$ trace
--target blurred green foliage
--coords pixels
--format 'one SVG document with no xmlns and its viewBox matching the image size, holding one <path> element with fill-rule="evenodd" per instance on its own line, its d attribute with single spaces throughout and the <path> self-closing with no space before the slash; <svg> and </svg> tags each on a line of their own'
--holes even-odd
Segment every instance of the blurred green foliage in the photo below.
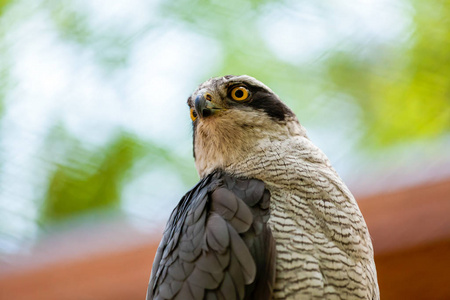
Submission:
<svg viewBox="0 0 450 300">
<path fill-rule="evenodd" d="M 355 46 L 330 48 L 317 55 L 313 61 L 290 60 L 280 55 L 269 45 L 262 29 L 260 16 L 269 13 L 276 7 L 281 7 L 284 13 L 296 18 L 303 18 L 301 11 L 304 2 L 270 0 L 182 1 L 160 1 L 155 9 L 160 19 L 148 21 L 131 34 L 116 24 L 94 23 L 95 16 L 85 10 L 81 1 L 41 1 L 37 9 L 45 12 L 59 38 L 68 46 L 87 51 L 93 55 L 95 62 L 107 78 L 113 77 L 115 71 L 128 65 L 130 54 L 140 39 L 153 29 L 157 38 L 171 23 L 198 34 L 208 41 L 204 46 L 214 48 L 220 53 L 212 66 L 198 61 L 198 69 L 204 69 L 204 77 L 231 74 L 249 74 L 263 81 L 281 96 L 297 113 L 308 112 L 324 94 L 331 98 L 343 95 L 363 113 L 360 144 L 363 150 L 377 150 L 420 139 L 429 139 L 448 133 L 450 126 L 450 2 L 411 0 L 404 5 L 405 14 L 410 14 L 412 22 L 406 36 L 393 43 L 382 43 L 366 40 Z M 57 117 L 43 148 L 42 155 L 50 166 L 45 195 L 40 206 L 40 220 L 45 224 L 99 209 L 117 209 L 120 205 L 123 187 L 134 178 L 150 170 L 163 166 L 178 174 L 184 184 L 191 185 L 197 180 L 191 161 L 168 146 L 144 139 L 119 127 L 115 136 L 101 146 L 93 146 L 73 136 L 61 126 Z M 11 68 L 5 60 L 0 62 L 0 113 L 3 96 L 9 92 L 6 84 Z M 325 18 L 334 11 L 324 3 L 316 4 L 319 18 Z M 0 17 L 13 2 L 27 6 L 27 1 L 0 1 Z M 0 38 L 0 55 L 5 58 L 2 39 L 5 33 Z M 320 114 L 305 114 L 304 118 L 321 118 Z M 361 54 L 361 46 L 366 51 Z"/>
<path fill-rule="evenodd" d="M 134 162 L 145 154 L 143 145 L 135 138 L 127 133 L 119 133 L 110 143 L 99 149 L 89 150 L 84 148 L 82 142 L 75 140 L 69 136 L 60 137 L 56 140 L 65 150 L 63 159 L 56 167 L 50 178 L 45 202 L 43 208 L 42 217 L 43 221 L 53 221 L 65 218 L 94 209 L 118 207 L 120 203 L 121 189 L 127 178 L 127 172 L 132 166 Z"/>
<path fill-rule="evenodd" d="M 13 0 L 0 0 L 0 16 L 1 16 L 7 7 L 7 5 Z"/>
<path fill-rule="evenodd" d="M 93 17 L 88 14 L 87 10 L 80 2 L 74 1 L 51 1 L 43 1 L 42 9 L 47 10 L 57 32 L 62 39 L 94 54 L 97 64 L 105 70 L 105 75 L 117 68 L 126 66 L 129 55 L 133 44 L 128 41 L 136 37 L 126 35 L 120 27 L 116 27 L 109 24 L 101 24 L 105 26 L 97 27 L 92 25 Z"/>
<path fill-rule="evenodd" d="M 150 142 L 146 142 L 129 132 L 125 132 L 118 129 L 118 133 L 105 145 L 101 147 L 90 149 L 81 141 L 74 138 L 58 125 L 51 132 L 47 139 L 44 156 L 52 161 L 55 166 L 50 174 L 47 192 L 42 206 L 41 223 L 51 223 L 73 217 L 94 210 L 105 210 L 118 209 L 120 204 L 122 190 L 125 184 L 135 177 L 155 167 L 167 166 L 173 168 L 172 172 L 178 172 L 185 185 L 191 185 L 195 182 L 192 177 L 193 166 L 183 163 L 183 159 L 167 149 Z"/>
<path fill-rule="evenodd" d="M 9 69 L 7 63 L 7 55 L 4 43 L 1 38 L 6 34 L 5 29 L 0 28 L 0 57 L 2 57 L 2 60 L 0 60 L 0 117 L 3 111 L 4 99 L 7 87 L 7 83 L 9 78 L 8 73 Z M 0 0 L 0 18 L 5 11 L 12 0 Z"/>
<path fill-rule="evenodd" d="M 58 221 L 96 210 L 119 210 L 122 189 L 130 180 L 153 168 L 164 166 L 173 168 L 172 172 L 178 172 L 185 185 L 190 185 L 194 183 L 192 176 L 193 166 L 187 164 L 176 154 L 151 142 L 146 142 L 129 132 L 124 132 L 119 129 L 117 134 L 112 140 L 102 147 L 90 149 L 82 142 L 69 135 L 66 130 L 57 125 L 52 131 L 46 142 L 45 156 L 50 158 L 54 167 L 50 175 L 46 196 L 42 206 L 41 219 L 42 224 Z"/>
<path fill-rule="evenodd" d="M 353 97 L 361 107 L 364 114 L 364 121 L 367 128 L 366 138 L 363 142 L 370 147 L 388 147 L 402 142 L 438 136 L 450 130 L 450 70 L 449 66 L 450 60 L 450 3 L 446 1 L 411 1 L 415 11 L 410 36 L 405 38 L 404 44 L 388 45 L 377 48 L 375 53 L 369 57 L 363 58 L 356 57 L 353 53 L 336 53 L 329 58 L 325 64 L 328 68 L 330 77 L 335 85 L 335 91 L 344 91 Z"/>
</svg>

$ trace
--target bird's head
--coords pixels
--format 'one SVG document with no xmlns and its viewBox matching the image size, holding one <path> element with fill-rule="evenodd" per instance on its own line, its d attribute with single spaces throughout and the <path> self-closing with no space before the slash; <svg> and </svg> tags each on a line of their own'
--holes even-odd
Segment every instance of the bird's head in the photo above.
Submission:
<svg viewBox="0 0 450 300">
<path fill-rule="evenodd" d="M 256 155 L 262 152 L 265 145 L 299 135 L 306 137 L 305 131 L 298 121 L 295 115 L 280 99 L 272 90 L 259 81 L 247 75 L 237 76 L 228 75 L 228 76 L 213 78 L 201 84 L 188 99 L 188 103 L 193 124 L 193 143 L 196 168 L 202 178 L 215 169 L 224 168 L 251 155 Z"/>
</svg>

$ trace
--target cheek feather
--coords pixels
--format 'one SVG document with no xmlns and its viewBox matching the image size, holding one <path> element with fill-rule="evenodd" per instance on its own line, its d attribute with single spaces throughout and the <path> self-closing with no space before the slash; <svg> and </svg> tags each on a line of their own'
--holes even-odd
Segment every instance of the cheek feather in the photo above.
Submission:
<svg viewBox="0 0 450 300">
<path fill-rule="evenodd" d="M 211 119 L 207 118 L 202 120 L 197 124 L 196 129 L 195 149 L 196 153 L 196 166 L 200 176 L 206 175 L 214 169 L 223 168 L 230 164 L 245 158 L 252 154 L 258 147 L 258 143 L 287 138 L 287 131 L 283 131 L 284 126 L 274 122 L 272 118 L 263 112 L 235 109 L 229 109 L 228 111 Z"/>
</svg>

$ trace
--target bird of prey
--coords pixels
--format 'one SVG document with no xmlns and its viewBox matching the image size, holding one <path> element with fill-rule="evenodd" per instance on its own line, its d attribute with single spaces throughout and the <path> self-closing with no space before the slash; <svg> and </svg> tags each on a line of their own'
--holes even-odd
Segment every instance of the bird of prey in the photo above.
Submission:
<svg viewBox="0 0 450 300">
<path fill-rule="evenodd" d="M 195 164 L 201 179 L 181 200 L 170 216 L 154 261 L 146 299 L 380 299 L 372 245 L 366 224 L 354 198 L 325 155 L 308 138 L 305 130 L 292 112 L 269 87 L 249 76 L 229 76 L 211 78 L 199 86 L 188 99 L 193 128 L 193 143 Z"/>
</svg>

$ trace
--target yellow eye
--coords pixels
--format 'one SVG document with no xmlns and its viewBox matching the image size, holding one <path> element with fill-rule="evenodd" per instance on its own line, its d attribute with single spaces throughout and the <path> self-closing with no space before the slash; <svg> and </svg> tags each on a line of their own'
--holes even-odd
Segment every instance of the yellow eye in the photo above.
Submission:
<svg viewBox="0 0 450 300">
<path fill-rule="evenodd" d="M 190 111 L 190 116 L 192 121 L 194 122 L 197 118 L 197 113 L 194 108 L 191 108 Z"/>
<path fill-rule="evenodd" d="M 231 95 L 232 98 L 237 101 L 242 101 L 247 99 L 249 95 L 249 94 L 248 90 L 244 87 L 237 87 L 232 90 Z"/>
</svg>

